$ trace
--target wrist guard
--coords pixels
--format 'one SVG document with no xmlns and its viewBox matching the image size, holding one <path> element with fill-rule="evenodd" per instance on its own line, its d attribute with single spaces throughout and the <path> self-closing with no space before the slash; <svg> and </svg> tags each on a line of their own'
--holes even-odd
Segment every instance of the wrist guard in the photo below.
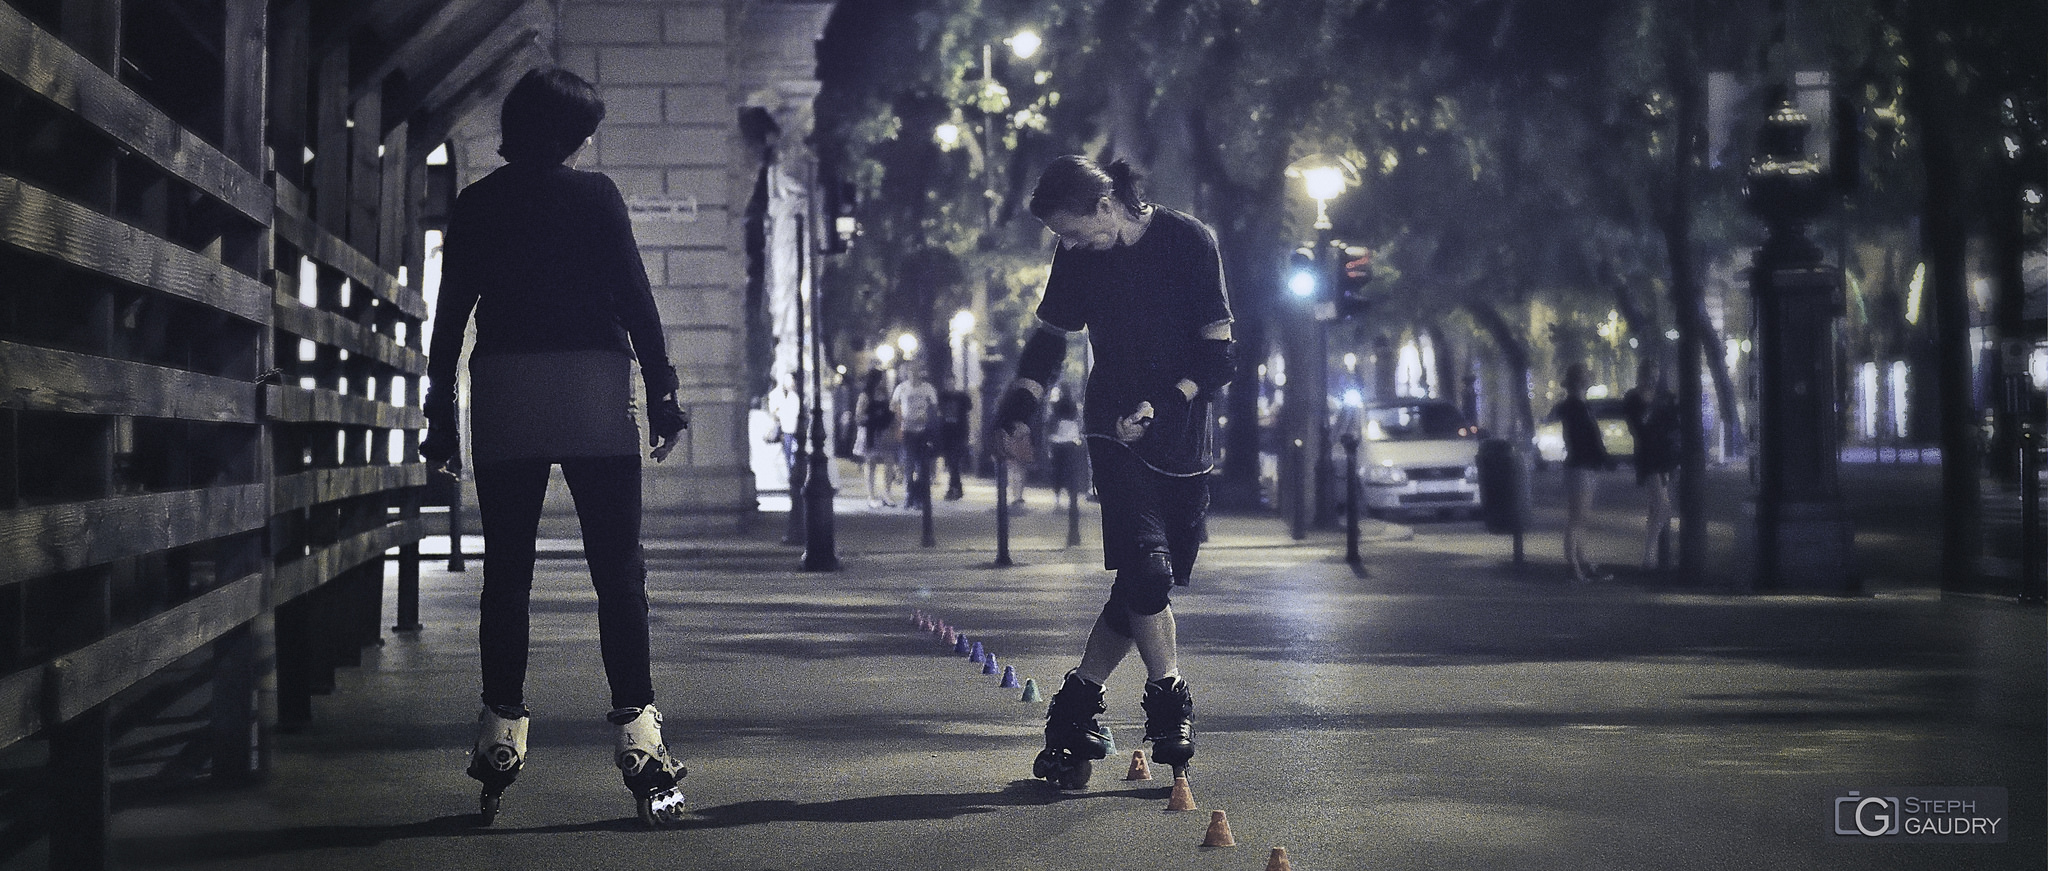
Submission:
<svg viewBox="0 0 2048 871">
<path fill-rule="evenodd" d="M 1007 429 L 1015 423 L 1027 422 L 1036 417 L 1040 406 L 1042 388 L 1034 390 L 1035 385 L 1025 383 L 1027 379 L 1020 377 L 1007 388 L 997 406 L 995 424 L 998 429 Z"/>
<path fill-rule="evenodd" d="M 642 376 L 647 398 L 651 408 L 657 400 L 674 395 L 679 388 L 679 379 L 673 366 L 665 361 L 660 361 L 650 365 L 642 364 Z"/>
</svg>

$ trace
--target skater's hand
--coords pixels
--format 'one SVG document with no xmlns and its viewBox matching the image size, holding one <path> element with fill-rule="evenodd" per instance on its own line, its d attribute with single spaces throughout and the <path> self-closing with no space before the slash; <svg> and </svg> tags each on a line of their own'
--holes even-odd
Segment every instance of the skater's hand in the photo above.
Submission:
<svg viewBox="0 0 2048 871">
<path fill-rule="evenodd" d="M 1029 425 L 1020 421 L 998 431 L 996 437 L 996 449 L 1000 455 L 1017 464 L 1027 464 L 1035 460 L 1035 451 L 1031 441 Z"/>
<path fill-rule="evenodd" d="M 1143 438 L 1155 416 L 1154 406 L 1148 401 L 1141 401 L 1137 407 L 1131 414 L 1117 419 L 1115 426 L 1115 436 L 1118 441 L 1127 444 Z"/>
</svg>

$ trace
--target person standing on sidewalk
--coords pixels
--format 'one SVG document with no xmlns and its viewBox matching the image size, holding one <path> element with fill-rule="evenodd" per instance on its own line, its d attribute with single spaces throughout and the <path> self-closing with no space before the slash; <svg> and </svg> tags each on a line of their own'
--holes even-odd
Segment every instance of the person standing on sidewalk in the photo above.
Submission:
<svg viewBox="0 0 2048 871">
<path fill-rule="evenodd" d="M 894 507 L 893 491 L 897 475 L 897 464 L 900 441 L 885 371 L 879 367 L 869 370 L 857 402 L 856 417 L 860 422 L 859 437 L 855 452 L 862 459 L 869 508 Z M 883 492 L 878 501 L 875 490 L 875 481 L 878 468 L 883 474 Z"/>
<path fill-rule="evenodd" d="M 1078 499 L 1084 486 L 1083 477 L 1086 467 L 1086 447 L 1083 439 L 1078 405 L 1070 395 L 1061 395 L 1053 404 L 1047 439 L 1051 456 L 1053 498 L 1056 508 L 1063 489 Z"/>
<path fill-rule="evenodd" d="M 1103 683 L 1134 647 L 1148 672 L 1142 704 L 1153 759 L 1183 774 L 1195 751 L 1191 733 L 1192 697 L 1177 660 L 1177 627 L 1168 597 L 1174 585 L 1187 583 L 1203 536 L 1213 458 L 1210 402 L 1232 377 L 1230 313 L 1215 233 L 1196 218 L 1141 199 L 1137 172 L 1121 159 L 1105 168 L 1081 155 L 1057 158 L 1038 178 L 1028 209 L 1060 238 L 1033 331 L 1021 351 L 1016 378 L 1006 389 L 995 417 L 1000 449 L 1019 460 L 1031 456 L 1029 425 L 1063 367 L 1068 335 L 1086 329 L 1095 359 L 1087 384 L 1082 423 L 1101 506 L 1105 568 L 1116 572 L 1107 601 L 1092 627 L 1079 663 L 1047 707 L 1046 748 L 1034 761 L 1034 774 L 1065 790 L 1085 786 L 1093 760 L 1103 758 L 1112 744 L 1094 717 L 1104 711 Z"/>
<path fill-rule="evenodd" d="M 1583 364 L 1572 364 L 1566 371 L 1563 384 L 1567 397 L 1555 407 L 1553 414 L 1561 422 L 1566 454 L 1563 464 L 1568 513 L 1563 545 L 1571 581 L 1579 583 L 1610 579 L 1584 555 L 1584 541 L 1595 494 L 1595 474 L 1610 466 L 1598 424 L 1584 396 L 1590 381 L 1589 372 Z"/>
<path fill-rule="evenodd" d="M 673 788 L 686 769 L 665 750 L 651 676 L 646 575 L 641 546 L 641 467 L 631 382 L 636 357 L 648 408 L 651 454 L 658 463 L 673 450 L 688 420 L 677 401 L 678 380 L 620 191 L 606 175 L 574 169 L 571 161 L 604 118 L 604 105 L 591 84 L 563 69 L 528 72 L 505 97 L 501 117 L 505 166 L 464 189 L 452 208 L 428 368 L 430 388 L 423 404 L 430 430 L 419 451 L 429 462 L 447 468 L 458 456 L 456 373 L 472 311 L 478 328 L 470 358 L 471 452 L 486 549 L 478 626 L 483 704 L 468 774 L 483 783 L 482 819 L 495 817 L 499 796 L 523 767 L 529 718 L 523 695 L 529 655 L 530 596 L 535 566 L 537 529 L 552 466 L 560 465 L 582 525 L 584 550 L 598 600 L 600 647 L 610 690 L 618 767 L 648 825 L 672 824 L 680 815 L 682 797 Z"/>
<path fill-rule="evenodd" d="M 900 368 L 901 379 L 891 393 L 889 406 L 896 415 L 900 433 L 900 448 L 899 461 L 905 471 L 906 487 L 905 509 L 916 510 L 929 501 L 935 456 L 934 412 L 938 403 L 938 393 L 931 383 L 923 378 L 923 363 L 906 361 Z"/>
<path fill-rule="evenodd" d="M 1643 559 L 1643 570 L 1654 571 L 1664 566 L 1669 552 L 1661 546 L 1669 529 L 1672 513 L 1670 489 L 1672 477 L 1679 468 L 1681 424 L 1677 398 L 1662 380 L 1660 362 L 1653 357 L 1647 357 L 1638 364 L 1637 384 L 1624 396 L 1624 410 L 1634 445 L 1633 463 L 1638 485 L 1648 489 L 1649 503 Z"/>
<path fill-rule="evenodd" d="M 969 433 L 973 402 L 968 393 L 952 383 L 951 377 L 947 376 L 941 379 L 942 388 L 938 392 L 938 450 L 948 469 L 949 481 L 944 498 L 949 501 L 958 500 L 964 497 L 962 474 L 970 459 Z"/>
</svg>

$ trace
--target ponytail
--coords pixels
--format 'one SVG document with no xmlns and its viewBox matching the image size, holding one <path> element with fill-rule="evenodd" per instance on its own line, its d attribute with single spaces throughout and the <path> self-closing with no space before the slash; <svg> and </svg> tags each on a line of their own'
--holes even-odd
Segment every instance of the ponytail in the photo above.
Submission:
<svg viewBox="0 0 2048 871">
<path fill-rule="evenodd" d="M 1135 217 L 1143 208 L 1139 184 L 1143 177 L 1126 159 L 1117 159 L 1105 169 L 1089 158 L 1078 155 L 1064 155 L 1056 159 L 1041 173 L 1029 201 L 1028 210 L 1041 220 L 1054 213 L 1087 214 L 1093 210 L 1097 201 L 1105 197 L 1113 198 Z"/>
<path fill-rule="evenodd" d="M 1144 176 L 1125 159 L 1118 158 L 1109 165 L 1106 172 L 1112 183 L 1110 195 L 1128 210 L 1132 216 L 1136 216 L 1143 210 L 1143 203 L 1138 186 Z"/>
</svg>

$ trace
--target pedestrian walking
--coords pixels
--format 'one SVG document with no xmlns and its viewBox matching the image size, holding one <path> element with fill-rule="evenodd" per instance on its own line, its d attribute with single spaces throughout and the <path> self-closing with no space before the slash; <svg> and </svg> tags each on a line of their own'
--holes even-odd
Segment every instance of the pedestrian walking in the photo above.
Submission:
<svg viewBox="0 0 2048 871">
<path fill-rule="evenodd" d="M 941 387 L 938 392 L 938 454 L 945 461 L 949 477 L 949 482 L 944 498 L 949 501 L 958 500 L 964 497 L 962 474 L 970 460 L 970 425 L 973 403 L 968 393 L 953 384 L 950 375 L 941 380 Z"/>
<path fill-rule="evenodd" d="M 765 440 L 780 447 L 785 470 L 793 471 L 796 464 L 802 420 L 802 399 L 795 388 L 793 376 L 784 374 L 777 377 L 775 386 L 764 399 L 764 409 L 772 419 L 773 429 Z"/>
<path fill-rule="evenodd" d="M 1086 157 L 1065 156 L 1049 165 L 1038 179 L 1028 207 L 1059 239 L 1033 331 L 1021 352 L 1016 377 L 1004 394 L 996 416 L 1000 449 L 1014 458 L 1032 455 L 1028 426 L 1063 367 L 1068 335 L 1086 330 L 1095 361 L 1087 381 L 1081 423 L 1102 508 L 1104 567 L 1116 573 L 1106 603 L 1090 630 L 1081 660 L 1048 705 L 1045 748 L 1034 761 L 1034 775 L 1067 789 L 1085 786 L 1093 760 L 1103 758 L 1112 743 L 1095 718 L 1105 710 L 1103 683 L 1134 647 L 1148 673 L 1142 705 L 1153 760 L 1183 774 L 1193 755 L 1191 693 L 1177 659 L 1177 627 L 1169 598 L 1172 588 L 1188 582 L 1204 532 L 1213 449 L 1212 398 L 1232 377 L 1230 314 L 1215 233 L 1190 215 L 1142 200 L 1137 172 L 1121 159 L 1104 168 Z"/>
<path fill-rule="evenodd" d="M 600 648 L 610 688 L 617 765 L 645 823 L 666 826 L 680 817 L 682 797 L 673 787 L 686 770 L 665 748 L 651 677 L 645 567 L 641 547 L 642 501 L 638 431 L 631 388 L 633 361 L 639 360 L 654 460 L 665 460 L 688 422 L 677 401 L 678 378 L 667 358 L 664 333 L 621 195 L 604 174 L 576 170 L 571 161 L 605 115 L 593 86 L 566 70 L 529 71 L 506 95 L 500 116 L 506 165 L 466 188 L 454 203 L 446 239 L 424 408 L 430 430 L 419 451 L 429 462 L 447 467 L 458 455 L 456 374 L 466 329 L 474 311 L 477 337 L 470 358 L 470 448 L 486 550 L 479 610 L 482 703 L 468 775 L 483 783 L 482 812 L 486 822 L 496 814 L 500 795 L 524 766 L 529 717 L 522 690 L 528 667 L 530 603 L 538 523 L 552 466 L 560 465 L 581 523 L 587 563 L 597 595 Z"/>
<path fill-rule="evenodd" d="M 1663 547 L 1672 517 L 1671 488 L 1672 478 L 1679 466 L 1681 426 L 1677 396 L 1663 382 L 1660 362 L 1654 358 L 1644 358 L 1638 365 L 1637 384 L 1624 396 L 1624 411 L 1634 444 L 1633 462 L 1637 483 L 1648 491 L 1649 501 L 1642 566 L 1648 572 L 1667 566 L 1670 557 L 1669 548 Z"/>
<path fill-rule="evenodd" d="M 899 435 L 899 461 L 906 478 L 906 509 L 916 510 L 929 501 L 935 454 L 937 389 L 922 377 L 922 363 L 906 361 L 899 368 L 900 380 L 891 393 L 890 407 L 896 416 Z"/>
<path fill-rule="evenodd" d="M 1584 397 L 1591 379 L 1584 364 L 1571 364 L 1565 373 L 1564 386 L 1567 397 L 1554 408 L 1553 415 L 1561 421 L 1566 454 L 1563 464 L 1568 513 L 1563 543 L 1570 579 L 1581 583 L 1612 578 L 1584 556 L 1584 541 L 1595 495 L 1596 473 L 1611 465 L 1597 422 Z"/>
<path fill-rule="evenodd" d="M 1053 498 L 1056 505 L 1063 490 L 1077 496 L 1083 488 L 1087 469 L 1086 450 L 1082 432 L 1078 405 L 1070 395 L 1063 395 L 1054 402 L 1047 437 L 1051 458 Z"/>
<path fill-rule="evenodd" d="M 869 508 L 894 507 L 894 490 L 900 444 L 886 372 L 877 366 L 866 375 L 857 403 L 856 416 L 861 425 L 855 451 L 862 461 Z M 878 470 L 882 473 L 883 485 L 881 496 L 877 498 L 875 484 Z"/>
</svg>

